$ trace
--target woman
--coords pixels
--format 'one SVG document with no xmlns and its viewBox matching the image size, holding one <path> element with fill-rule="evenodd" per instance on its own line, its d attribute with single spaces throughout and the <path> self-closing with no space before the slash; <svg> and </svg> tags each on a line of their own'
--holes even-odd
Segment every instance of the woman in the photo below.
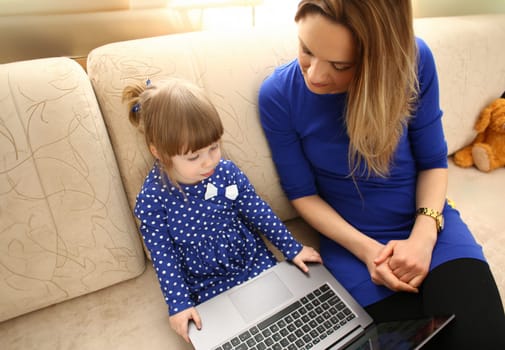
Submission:
<svg viewBox="0 0 505 350">
<path fill-rule="evenodd" d="M 431 51 L 422 40 L 414 36 L 411 1 L 375 0 L 306 0 L 300 2 L 295 18 L 298 28 L 299 50 L 297 59 L 278 68 L 262 85 L 259 97 L 261 120 L 284 191 L 302 217 L 321 233 L 321 255 L 325 264 L 376 321 L 407 319 L 440 314 L 456 314 L 456 321 L 431 345 L 448 349 L 478 346 L 484 348 L 505 348 L 505 318 L 499 293 L 482 251 L 457 211 L 447 204 L 447 148 L 442 127 L 437 76 Z"/>
</svg>

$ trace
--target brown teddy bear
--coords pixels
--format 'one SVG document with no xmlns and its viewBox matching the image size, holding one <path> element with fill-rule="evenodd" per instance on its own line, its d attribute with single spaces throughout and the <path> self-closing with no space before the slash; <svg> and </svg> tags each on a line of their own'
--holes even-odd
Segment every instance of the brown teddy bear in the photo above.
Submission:
<svg viewBox="0 0 505 350">
<path fill-rule="evenodd" d="M 501 97 L 497 99 L 485 108 L 481 113 L 473 128 L 478 132 L 472 143 L 455 152 L 453 160 L 455 164 L 462 167 L 470 167 L 474 165 L 481 171 L 486 172 L 505 166 L 505 91 Z"/>
</svg>

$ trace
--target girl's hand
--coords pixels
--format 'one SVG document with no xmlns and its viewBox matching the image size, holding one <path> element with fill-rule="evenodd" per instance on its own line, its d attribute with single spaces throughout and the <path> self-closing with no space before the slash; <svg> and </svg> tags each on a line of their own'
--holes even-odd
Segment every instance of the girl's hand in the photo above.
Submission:
<svg viewBox="0 0 505 350">
<path fill-rule="evenodd" d="M 188 324 L 191 320 L 195 322 L 197 329 L 201 329 L 202 326 L 200 317 L 195 307 L 191 307 L 175 314 L 169 317 L 169 321 L 170 325 L 175 332 L 183 338 L 186 342 L 191 343 L 188 335 Z"/>
<path fill-rule="evenodd" d="M 305 263 L 305 262 L 309 262 L 322 263 L 322 259 L 320 255 L 314 248 L 306 246 L 303 246 L 302 250 L 292 259 L 292 262 L 301 270 L 305 273 L 306 273 L 310 270 L 309 269 Z"/>
</svg>

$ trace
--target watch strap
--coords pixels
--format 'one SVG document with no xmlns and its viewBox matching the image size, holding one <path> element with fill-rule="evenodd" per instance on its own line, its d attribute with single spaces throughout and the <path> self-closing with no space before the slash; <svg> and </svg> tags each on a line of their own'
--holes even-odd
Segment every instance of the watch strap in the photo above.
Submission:
<svg viewBox="0 0 505 350">
<path fill-rule="evenodd" d="M 425 215 L 433 218 L 436 222 L 437 233 L 441 233 L 440 232 L 443 228 L 443 217 L 442 213 L 436 210 L 431 208 L 421 207 L 416 210 L 416 216 L 419 215 Z"/>
</svg>

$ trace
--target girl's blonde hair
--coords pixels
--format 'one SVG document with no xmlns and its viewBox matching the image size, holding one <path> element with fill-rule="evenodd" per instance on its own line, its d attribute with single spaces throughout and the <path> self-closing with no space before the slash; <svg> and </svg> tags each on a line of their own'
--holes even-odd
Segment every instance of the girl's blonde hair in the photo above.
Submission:
<svg viewBox="0 0 505 350">
<path fill-rule="evenodd" d="M 299 3 L 295 18 L 296 23 L 309 14 L 320 14 L 334 22 L 346 26 L 351 32 L 354 38 L 357 50 L 356 71 L 348 89 L 346 113 L 346 122 L 347 132 L 350 138 L 349 161 L 352 176 L 356 173 L 363 162 L 366 166 L 367 175 L 388 176 L 394 153 L 410 116 L 415 108 L 414 104 L 418 94 L 417 63 L 417 48 L 414 34 L 412 9 L 410 0 L 304 0 Z"/>
<path fill-rule="evenodd" d="M 154 146 L 161 165 L 170 180 L 170 172 L 172 165 L 172 156 L 181 155 L 196 151 L 220 140 L 224 132 L 222 122 L 216 109 L 210 100 L 200 88 L 189 81 L 174 78 L 168 80 L 153 82 L 149 81 L 145 84 L 136 84 L 128 86 L 123 90 L 123 102 L 127 103 L 129 110 L 129 121 L 144 133 L 146 143 L 148 147 Z"/>
</svg>

